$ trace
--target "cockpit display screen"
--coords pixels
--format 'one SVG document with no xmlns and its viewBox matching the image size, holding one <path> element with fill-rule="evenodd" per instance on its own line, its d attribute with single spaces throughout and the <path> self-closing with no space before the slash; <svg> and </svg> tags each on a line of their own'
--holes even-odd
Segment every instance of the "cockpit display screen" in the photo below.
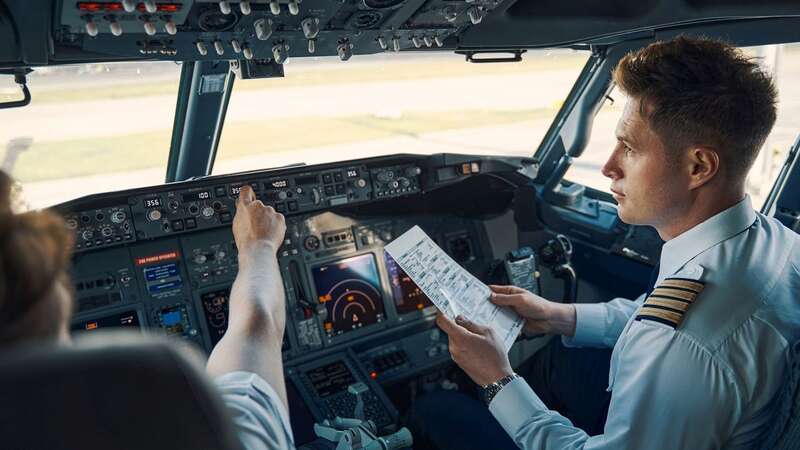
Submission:
<svg viewBox="0 0 800 450">
<path fill-rule="evenodd" d="M 177 263 L 172 262 L 166 264 L 144 267 L 143 272 L 147 289 L 152 297 L 159 298 L 171 295 L 181 290 L 182 280 Z"/>
<path fill-rule="evenodd" d="M 431 301 L 416 284 L 388 253 L 385 253 L 386 264 L 393 296 L 398 314 L 404 314 L 424 309 L 433 305 Z"/>
<path fill-rule="evenodd" d="M 130 310 L 117 313 L 111 314 L 105 316 L 79 322 L 72 324 L 71 331 L 90 331 L 105 328 L 113 328 L 126 327 L 141 328 L 138 314 L 136 310 Z"/>
<path fill-rule="evenodd" d="M 314 389 L 319 396 L 323 398 L 346 390 L 349 385 L 355 383 L 356 381 L 350 370 L 343 361 L 334 361 L 336 362 L 307 371 L 306 374 Z"/>
<path fill-rule="evenodd" d="M 365 254 L 314 267 L 312 270 L 313 278 L 319 302 L 325 305 L 327 312 L 327 317 L 324 322 L 324 328 L 329 337 L 339 335 L 356 329 L 383 321 L 385 316 L 377 267 L 374 255 L 370 254 Z"/>
</svg>

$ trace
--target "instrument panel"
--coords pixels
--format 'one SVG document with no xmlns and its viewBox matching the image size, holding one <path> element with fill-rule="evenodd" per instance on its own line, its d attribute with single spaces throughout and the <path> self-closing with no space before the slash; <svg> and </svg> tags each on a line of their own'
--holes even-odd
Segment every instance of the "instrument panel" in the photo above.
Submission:
<svg viewBox="0 0 800 450">
<path fill-rule="evenodd" d="M 316 363 L 337 354 L 359 377 L 345 387 L 358 391 L 377 382 L 395 381 L 449 361 L 446 337 L 432 326 L 433 307 L 430 301 L 384 250 L 384 245 L 417 224 L 429 233 L 453 258 L 477 276 L 484 277 L 493 255 L 481 219 L 453 214 L 461 209 L 447 189 L 481 175 L 530 173 L 533 162 L 519 158 L 487 158 L 460 155 L 396 156 L 339 163 L 237 174 L 86 197 L 56 207 L 76 237 L 72 270 L 77 306 L 71 329 L 77 333 L 117 327 L 132 327 L 189 341 L 209 354 L 227 331 L 231 288 L 238 270 L 237 250 L 231 230 L 237 197 L 244 184 L 252 186 L 258 199 L 286 215 L 287 232 L 277 255 L 286 299 L 287 321 L 282 351 L 288 374 L 293 373 L 301 396 L 318 406 L 311 408 L 317 420 L 350 405 L 358 395 L 334 395 L 342 405 L 327 400 L 328 393 L 312 395 L 304 388 L 332 367 L 315 368 Z M 380 411 L 382 424 L 397 416 L 388 402 L 370 387 L 365 401 L 371 410 Z M 486 202 L 503 210 L 506 206 Z"/>
</svg>

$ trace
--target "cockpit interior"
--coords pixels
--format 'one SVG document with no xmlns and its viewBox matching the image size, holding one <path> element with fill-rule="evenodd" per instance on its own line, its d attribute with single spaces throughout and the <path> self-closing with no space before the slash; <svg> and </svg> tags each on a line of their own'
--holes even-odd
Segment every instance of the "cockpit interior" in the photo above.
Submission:
<svg viewBox="0 0 800 450">
<path fill-rule="evenodd" d="M 781 1 L 654 0 L 635 2 L 484 0 L 150 0 L 50 1 L 2 0 L 0 6 L 0 76 L 8 82 L 0 92 L 0 147 L 5 146 L 3 167 L 33 198 L 32 207 L 56 210 L 75 239 L 70 274 L 76 302 L 70 328 L 76 336 L 120 329 L 182 341 L 208 356 L 227 330 L 229 294 L 239 266 L 231 227 L 241 186 L 250 186 L 260 201 L 286 216 L 286 236 L 277 253 L 286 301 L 287 320 L 282 352 L 293 433 L 298 447 L 315 440 L 314 423 L 360 413 L 384 435 L 399 431 L 416 396 L 442 388 L 470 392 L 474 387 L 450 358 L 447 336 L 434 323 L 437 309 L 383 247 L 408 230 L 418 225 L 455 261 L 486 284 L 513 284 L 560 302 L 601 302 L 616 297 L 634 298 L 644 290 L 663 243 L 653 228 L 624 224 L 599 169 L 611 148 L 620 99 L 610 71 L 626 53 L 681 34 L 721 38 L 760 55 L 778 76 L 780 96 L 778 125 L 751 177 L 754 206 L 800 232 L 800 188 L 797 77 L 800 73 L 800 3 Z M 347 135 L 349 126 L 329 118 L 355 104 L 374 102 L 371 77 L 393 72 L 393 57 L 399 71 L 431 71 L 423 76 L 405 75 L 390 89 L 398 102 L 452 89 L 450 99 L 437 102 L 419 116 L 383 114 L 365 118 L 378 140 L 385 137 L 387 121 L 402 120 L 414 130 L 398 132 L 401 151 L 383 152 L 368 139 L 352 145 L 360 150 L 348 153 L 349 141 L 325 137 Z M 525 106 L 500 112 L 526 115 L 521 127 L 497 128 L 498 137 L 472 137 L 469 131 L 490 126 L 502 113 L 484 114 L 498 90 L 541 101 L 551 114 L 535 118 Z M 166 132 L 148 152 L 158 156 L 154 182 L 128 175 L 119 159 L 139 159 L 151 113 Z M 167 64 L 175 74 L 158 107 L 136 106 L 148 93 L 113 94 L 131 88 L 131 81 Z M 510 352 L 513 364 L 537 352 L 551 337 L 522 334 Z M 48 100 L 48 81 L 35 78 L 55 68 L 72 70 L 61 100 Z M 59 145 L 25 141 L 29 128 L 42 135 L 67 132 L 75 145 L 59 157 Z M 441 133 L 458 114 L 465 115 L 460 141 L 442 142 L 407 139 Z M 106 127 L 140 133 L 108 139 L 102 147 L 79 141 Z M 357 76 L 339 75 L 328 68 L 381 58 L 381 70 L 364 65 Z M 321 148 L 312 158 L 289 146 L 274 160 L 269 150 L 284 140 Z M 503 81 L 529 59 L 546 77 Z M 551 52 L 578 61 L 571 72 L 547 72 Z M 63 108 L 64 126 L 40 109 L 46 121 L 25 115 L 28 108 Z M 492 69 L 493 80 L 460 81 L 457 74 Z M 423 61 L 445 54 L 447 74 L 438 75 Z M 441 75 L 429 94 L 416 95 L 414 86 Z M 245 116 L 261 135 L 224 129 L 241 127 Z M 114 64 L 135 65 L 135 74 L 107 72 Z M 482 141 L 498 138 L 515 143 L 486 149 Z M 308 107 L 301 93 L 331 102 Z M 222 158 L 235 149 L 243 156 L 235 165 Z M 109 180 L 127 178 L 127 187 L 99 182 L 101 175 Z M 76 169 L 83 164 L 100 167 L 94 175 Z M 125 114 L 126 108 L 143 108 L 136 120 Z M 524 128 L 538 122 L 540 137 Z M 52 173 L 39 176 L 34 169 L 48 166 Z M 317 107 L 313 120 L 300 115 Z M 454 104 L 472 104 L 462 114 Z M 95 67 L 97 75 L 75 70 Z M 105 81 L 93 87 L 93 76 Z"/>
</svg>

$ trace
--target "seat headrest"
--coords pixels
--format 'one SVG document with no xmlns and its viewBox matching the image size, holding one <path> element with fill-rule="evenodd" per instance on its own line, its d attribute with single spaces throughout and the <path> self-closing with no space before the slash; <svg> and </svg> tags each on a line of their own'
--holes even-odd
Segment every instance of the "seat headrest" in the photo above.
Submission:
<svg viewBox="0 0 800 450">
<path fill-rule="evenodd" d="M 193 349 L 166 340 L 118 332 L 99 332 L 75 341 L 73 346 L 59 346 L 51 343 L 33 342 L 14 346 L 0 352 L 0 434 L 3 448 L 12 449 L 221 449 L 227 450 L 239 448 L 223 403 L 210 380 L 203 373 L 201 356 Z"/>
</svg>

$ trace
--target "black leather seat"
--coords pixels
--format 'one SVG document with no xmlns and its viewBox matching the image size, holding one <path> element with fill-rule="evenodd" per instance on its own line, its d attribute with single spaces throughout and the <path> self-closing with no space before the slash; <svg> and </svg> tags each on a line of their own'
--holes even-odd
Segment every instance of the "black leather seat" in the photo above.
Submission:
<svg viewBox="0 0 800 450">
<path fill-rule="evenodd" d="M 3 350 L 0 354 L 0 448 L 8 450 L 53 450 L 202 449 L 227 450 L 240 449 L 221 399 L 210 380 L 203 374 L 202 358 L 195 359 L 186 349 L 160 339 L 117 333 L 98 334 L 77 341 L 69 347 L 30 343 Z"/>
</svg>

